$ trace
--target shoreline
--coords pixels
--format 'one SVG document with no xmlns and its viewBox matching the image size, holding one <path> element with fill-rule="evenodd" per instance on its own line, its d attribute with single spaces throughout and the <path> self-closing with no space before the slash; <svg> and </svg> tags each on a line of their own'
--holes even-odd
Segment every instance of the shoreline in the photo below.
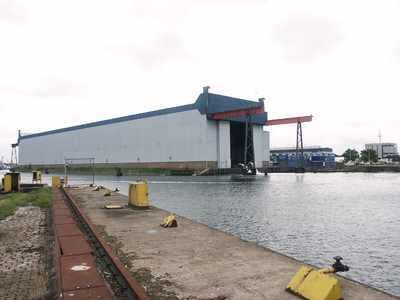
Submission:
<svg viewBox="0 0 400 300">
<path fill-rule="evenodd" d="M 201 176 L 228 175 L 241 173 L 241 168 L 214 168 L 206 170 L 182 168 L 184 169 L 158 168 L 121 168 L 113 167 L 107 168 L 101 167 L 97 168 L 87 167 L 69 167 L 67 173 L 68 174 L 114 174 L 118 176 L 129 175 L 133 174 L 138 175 L 184 175 L 189 176 L 194 175 Z M 273 173 L 308 173 L 357 172 L 400 172 L 400 165 L 359 165 L 355 166 L 322 167 L 305 167 L 304 172 L 297 172 L 296 167 L 271 166 L 271 167 L 258 168 L 258 171 L 266 174 Z M 27 173 L 35 171 L 39 171 L 43 174 L 49 174 L 54 173 L 61 174 L 65 172 L 65 168 L 48 168 L 44 167 L 36 168 L 20 168 L 16 167 L 15 172 L 20 173 Z"/>
</svg>

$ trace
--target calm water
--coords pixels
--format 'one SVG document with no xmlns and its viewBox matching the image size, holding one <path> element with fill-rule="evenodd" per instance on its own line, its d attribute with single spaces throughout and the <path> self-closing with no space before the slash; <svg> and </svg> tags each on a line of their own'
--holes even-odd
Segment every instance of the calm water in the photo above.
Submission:
<svg viewBox="0 0 400 300">
<path fill-rule="evenodd" d="M 400 173 L 318 173 L 306 173 L 304 174 L 273 174 L 257 176 L 253 179 L 243 179 L 227 176 L 194 177 L 168 176 L 148 176 L 126 175 L 119 177 L 112 175 L 95 175 L 95 183 L 111 189 L 118 188 L 122 194 L 127 195 L 129 183 L 141 178 L 148 180 L 150 204 L 215 228 L 311 264 L 321 268 L 329 267 L 333 262 L 332 256 L 340 255 L 344 258 L 342 262 L 351 267 L 350 271 L 342 275 L 395 295 L 400 296 Z M 93 180 L 92 175 L 69 175 L 69 185 L 91 184 Z M 33 175 L 22 172 L 22 182 L 30 183 Z M 43 182 L 51 184 L 51 177 L 57 174 L 43 175 Z"/>
</svg>

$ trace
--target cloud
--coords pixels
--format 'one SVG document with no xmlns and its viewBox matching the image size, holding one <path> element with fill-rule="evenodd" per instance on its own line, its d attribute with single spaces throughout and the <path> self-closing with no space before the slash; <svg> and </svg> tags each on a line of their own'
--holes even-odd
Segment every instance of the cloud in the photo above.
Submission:
<svg viewBox="0 0 400 300">
<path fill-rule="evenodd" d="M 61 80 L 53 78 L 49 78 L 47 79 L 43 79 L 35 84 L 35 87 L 6 86 L 2 90 L 3 92 L 26 95 L 42 98 L 57 97 L 57 98 L 70 97 L 82 97 L 86 94 L 87 90 L 80 86 Z"/>
<path fill-rule="evenodd" d="M 395 63 L 400 63 L 400 39 L 396 44 L 394 50 L 394 54 L 393 52 Z"/>
<path fill-rule="evenodd" d="M 337 31 L 337 25 L 332 21 L 309 16 L 303 15 L 294 17 L 280 25 L 274 31 L 273 36 L 285 49 L 287 59 L 292 62 L 309 62 L 322 55 L 332 52 L 337 44 L 341 39 Z"/>
<path fill-rule="evenodd" d="M 120 48 L 119 52 L 125 55 L 127 55 L 133 58 L 136 65 L 142 69 L 158 69 L 164 64 L 168 62 L 187 59 L 190 55 L 184 44 L 183 40 L 179 34 L 170 32 L 158 37 L 150 43 L 132 46 L 125 46 Z"/>
<path fill-rule="evenodd" d="M 13 1 L 9 1 L 5 0 L 6 1 L 0 1 L 0 21 L 3 21 L 13 23 L 17 23 L 19 22 L 27 16 L 28 12 L 28 10 L 15 4 L 17 2 Z"/>
</svg>

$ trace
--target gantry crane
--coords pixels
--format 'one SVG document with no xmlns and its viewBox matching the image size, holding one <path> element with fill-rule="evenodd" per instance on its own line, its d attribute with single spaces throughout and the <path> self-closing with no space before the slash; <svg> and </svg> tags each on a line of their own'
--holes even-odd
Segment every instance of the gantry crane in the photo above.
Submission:
<svg viewBox="0 0 400 300">
<path fill-rule="evenodd" d="M 253 142 L 253 136 L 252 115 L 259 114 L 264 112 L 264 102 L 265 98 L 259 98 L 259 102 L 250 105 L 237 107 L 229 107 L 227 109 L 209 112 L 210 97 L 208 92 L 209 86 L 203 88 L 203 92 L 206 93 L 206 104 L 207 118 L 216 120 L 226 118 L 242 116 L 246 116 L 245 145 L 244 162 L 244 166 L 248 168 L 248 163 L 255 163 L 254 147 Z M 297 123 L 296 155 L 296 172 L 304 172 L 304 162 L 303 143 L 301 122 L 308 122 L 312 121 L 312 115 L 308 116 L 287 118 L 265 121 L 265 126 L 268 126 L 284 124 L 290 124 Z M 253 166 L 251 171 L 255 175 L 256 170 Z M 299 164 L 299 158 L 300 154 L 302 158 Z"/>
<path fill-rule="evenodd" d="M 305 171 L 304 160 L 303 145 L 302 130 L 301 123 L 304 122 L 311 122 L 313 116 L 311 115 L 309 116 L 298 117 L 279 119 L 266 121 L 265 126 L 277 125 L 286 124 L 290 124 L 297 123 L 297 128 L 296 149 L 296 172 L 303 172 Z M 301 163 L 299 163 L 299 151 L 301 155 Z"/>
<path fill-rule="evenodd" d="M 18 164 L 16 148 L 17 147 L 20 145 L 17 143 L 13 143 L 15 144 L 11 144 L 12 150 L 11 155 L 11 159 L 10 166 L 13 167 L 17 166 Z"/>
</svg>

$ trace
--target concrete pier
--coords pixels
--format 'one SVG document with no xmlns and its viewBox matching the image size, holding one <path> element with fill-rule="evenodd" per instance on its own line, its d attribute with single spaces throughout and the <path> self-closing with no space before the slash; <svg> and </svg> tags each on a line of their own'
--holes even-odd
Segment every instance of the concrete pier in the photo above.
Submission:
<svg viewBox="0 0 400 300">
<path fill-rule="evenodd" d="M 68 192 L 75 198 L 82 209 L 95 225 L 105 225 L 108 234 L 115 236 L 123 243 L 125 252 L 135 252 L 138 258 L 133 261 L 132 272 L 143 267 L 150 269 L 155 278 L 168 274 L 168 279 L 173 284 L 165 289 L 176 292 L 182 299 L 202 299 L 223 296 L 230 300 L 237 299 L 301 299 L 285 291 L 285 287 L 302 266 L 312 266 L 201 224 L 182 217 L 177 216 L 178 228 L 165 228 L 159 225 L 170 213 L 152 206 L 147 210 L 136 210 L 126 206 L 128 202 L 128 197 L 114 192 L 109 196 L 103 196 L 106 190 L 95 191 L 89 187 L 84 189 L 69 188 Z M 344 299 L 400 299 L 396 297 L 342 277 L 338 274 L 331 274 L 339 279 Z M 122 206 L 122 209 L 104 209 L 105 205 Z"/>
</svg>

